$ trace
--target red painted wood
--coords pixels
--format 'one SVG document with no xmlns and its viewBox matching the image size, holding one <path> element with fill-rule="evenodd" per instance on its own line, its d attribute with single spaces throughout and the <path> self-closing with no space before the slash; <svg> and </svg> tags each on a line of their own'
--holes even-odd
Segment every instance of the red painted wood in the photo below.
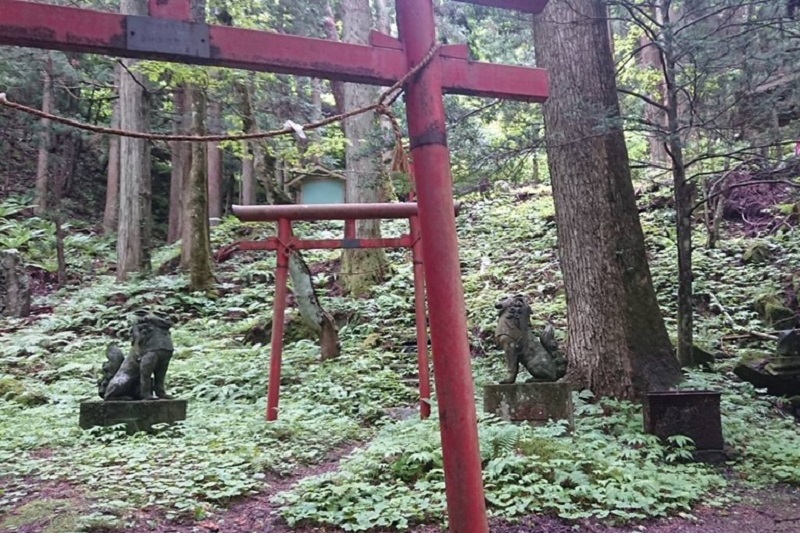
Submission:
<svg viewBox="0 0 800 533">
<path fill-rule="evenodd" d="M 420 419 L 428 419 L 431 412 L 431 394 L 428 349 L 427 318 L 425 292 L 424 264 L 422 255 L 421 236 L 418 217 L 409 218 L 412 243 L 412 254 L 415 296 L 415 306 L 416 336 L 418 352 L 418 368 L 420 403 Z"/>
<path fill-rule="evenodd" d="M 470 51 L 468 45 L 464 44 L 456 44 L 452 45 L 443 46 L 440 50 L 440 55 L 444 57 L 456 59 L 467 60 L 470 58 Z"/>
<path fill-rule="evenodd" d="M 0 44 L 103 54 L 124 50 L 125 44 L 124 15 L 16 0 L 0 0 Z"/>
<path fill-rule="evenodd" d="M 380 85 L 391 85 L 403 76 L 407 70 L 404 54 L 399 50 L 280 34 L 270 32 L 242 29 L 223 26 L 210 26 L 210 33 L 212 58 L 210 63 L 227 67 L 320 77 L 337 80 Z"/>
<path fill-rule="evenodd" d="M 191 11 L 190 0 L 148 0 L 148 12 L 150 16 L 161 18 L 181 20 L 187 20 L 191 19 Z"/>
<path fill-rule="evenodd" d="M 455 0 L 457 1 L 498 8 L 514 10 L 523 12 L 537 14 L 542 12 L 546 6 L 548 0 Z"/>
<path fill-rule="evenodd" d="M 450 531 L 456 533 L 488 533 L 488 529 L 477 430 L 477 421 L 468 336 L 452 192 L 449 151 L 446 144 L 446 122 L 442 94 L 443 66 L 447 60 L 437 57 L 407 85 L 406 106 L 418 205 L 431 336 L 443 455 L 446 496 Z M 432 0 L 396 0 L 397 23 L 410 66 L 418 64 L 436 42 L 435 20 Z"/>
<path fill-rule="evenodd" d="M 169 61 L 318 77 L 343 81 L 383 85 L 392 85 L 407 72 L 407 60 L 402 50 L 337 42 L 222 26 L 209 26 L 211 50 L 210 58 L 202 58 L 187 54 L 128 50 L 124 15 L 17 0 L 0 0 L 0 44 Z M 547 95 L 547 74 L 539 69 L 474 62 L 447 57 L 442 66 L 444 73 L 442 84 L 447 93 L 495 97 L 527 101 L 543 101 Z"/>
<path fill-rule="evenodd" d="M 299 250 L 339 249 L 352 248 L 411 248 L 413 243 L 410 234 L 399 237 L 391 238 L 369 239 L 301 239 L 291 238 L 284 242 L 287 248 Z M 236 244 L 238 250 L 245 251 L 262 250 L 269 251 L 278 249 L 283 245 L 274 237 L 258 241 L 241 241 Z"/>
<path fill-rule="evenodd" d="M 402 44 L 400 40 L 376 30 L 371 30 L 369 36 L 369 41 L 370 45 L 383 48 L 387 48 L 399 50 L 402 50 Z"/>
<path fill-rule="evenodd" d="M 545 102 L 549 94 L 549 76 L 545 69 L 467 61 L 442 57 L 442 85 L 446 93 L 498 98 L 534 102 Z"/>
<path fill-rule="evenodd" d="M 352 239 L 356 238 L 356 219 L 346 219 L 345 222 L 344 234 L 346 239 Z"/>
<path fill-rule="evenodd" d="M 271 422 L 278 418 L 278 412 L 284 328 L 284 320 L 286 300 L 288 292 L 287 286 L 288 274 L 288 249 L 279 243 L 285 242 L 291 238 L 291 222 L 286 219 L 281 219 L 278 225 L 278 235 L 277 266 L 275 274 L 275 286 L 271 340 L 270 365 L 266 419 Z"/>
<path fill-rule="evenodd" d="M 417 215 L 418 210 L 417 203 L 411 202 L 402 202 L 398 203 L 329 204 L 263 205 L 252 205 L 246 206 L 236 205 L 232 206 L 233 214 L 243 221 L 276 221 L 282 218 L 307 221 L 318 220 L 337 220 L 394 219 L 408 218 Z M 460 208 L 460 203 L 452 205 L 452 214 L 456 214 Z"/>
</svg>

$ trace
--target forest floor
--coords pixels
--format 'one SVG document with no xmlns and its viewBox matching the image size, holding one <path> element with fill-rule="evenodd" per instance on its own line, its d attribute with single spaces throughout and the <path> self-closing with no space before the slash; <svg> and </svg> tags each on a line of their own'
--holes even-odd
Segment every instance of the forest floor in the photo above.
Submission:
<svg viewBox="0 0 800 533">
<path fill-rule="evenodd" d="M 414 340 L 413 272 L 406 252 L 388 251 L 394 274 L 368 298 L 354 299 L 341 296 L 334 252 L 306 254 L 322 304 L 341 322 L 342 356 L 321 363 L 316 342 L 286 335 L 279 421 L 266 425 L 263 420 L 270 339 L 250 335 L 263 330 L 273 303 L 271 274 L 276 266 L 273 253 L 243 253 L 215 266 L 220 285 L 214 294 L 191 293 L 184 274 L 174 272 L 119 284 L 113 279 L 113 242 L 83 231 L 67 237 L 71 285 L 56 292 L 44 276 L 38 281 L 34 315 L 23 320 L 0 319 L 0 533 L 208 533 L 384 531 L 437 532 L 446 513 L 438 420 L 396 419 L 396 410 L 413 412 L 418 402 Z M 485 489 L 493 533 L 629 533 L 788 533 L 800 530 L 800 432 L 777 398 L 767 396 L 731 374 L 735 360 L 772 353 L 775 345 L 748 332 L 773 332 L 753 304 L 766 295 L 796 310 L 792 281 L 800 257 L 800 235 L 791 231 L 750 235 L 729 230 L 715 249 L 695 249 L 696 343 L 716 357 L 713 372 L 686 371 L 684 387 L 720 390 L 724 437 L 737 456 L 722 467 L 684 462 L 689 446 L 677 441 L 666 444 L 643 432 L 641 405 L 575 393 L 575 432 L 568 434 L 557 424 L 534 428 L 513 426 L 483 414 L 481 386 L 499 380 L 504 369 L 493 341 L 497 300 L 517 292 L 531 296 L 535 328 L 552 322 L 561 341 L 566 330 L 566 305 L 557 255 L 552 199 L 543 193 L 521 199 L 510 195 L 467 200 L 458 221 Z M 143 308 L 170 313 L 175 351 L 168 376 L 168 392 L 189 402 L 187 421 L 153 434 L 126 435 L 120 428 L 78 429 L 79 403 L 96 398 L 97 375 L 108 343 L 129 344 L 129 316 Z M 654 284 L 670 331 L 674 330 L 676 257 L 669 209 L 653 208 L 641 213 Z M 273 234 L 272 226 L 225 222 L 212 235 L 215 250 L 242 238 L 256 239 Z M 47 221 L 23 217 L 4 219 L 3 231 L 51 231 Z M 342 232 L 340 226 L 303 224 L 297 234 L 323 239 Z M 40 274 L 53 246 L 27 248 Z M 743 255 L 756 243 L 763 249 L 760 262 L 744 262 Z M 154 265 L 169 262 L 176 247 L 158 249 Z M 384 225 L 384 236 L 396 236 L 407 229 L 395 223 Z M 641 198 L 649 206 L 661 199 Z"/>
<path fill-rule="evenodd" d="M 657 533 L 797 533 L 800 529 L 800 491 L 792 488 L 772 488 L 760 490 L 749 490 L 742 494 L 742 503 L 728 506 L 723 509 L 698 506 L 688 518 L 675 517 L 619 526 L 603 524 L 597 521 L 567 521 L 551 516 L 531 516 L 513 524 L 501 519 L 490 519 L 490 532 L 495 533 L 634 533 L 638 532 Z M 283 533 L 343 533 L 343 529 L 312 527 L 288 527 L 273 515 L 274 506 L 270 504 L 270 496 L 266 494 L 236 504 L 216 520 L 178 526 L 173 523 L 163 523 L 150 530 L 148 525 L 130 532 L 153 531 L 157 533 L 244 533 L 260 532 Z M 447 530 L 432 526 L 420 526 L 410 529 L 410 533 L 435 533 Z M 372 533 L 385 533 L 396 530 L 376 530 Z M 289 483 L 281 489 L 289 488 Z"/>
<path fill-rule="evenodd" d="M 568 521 L 552 516 L 533 515 L 515 522 L 498 519 L 490 519 L 490 532 L 495 533 L 767 533 L 797 533 L 800 529 L 800 489 L 784 486 L 759 489 L 741 488 L 737 497 L 740 502 L 720 508 L 698 505 L 690 515 L 643 521 L 619 526 L 605 524 L 595 520 Z M 123 529 L 93 529 L 93 533 L 344 533 L 342 528 L 307 526 L 289 527 L 275 512 L 275 506 L 271 499 L 275 493 L 289 489 L 301 478 L 335 470 L 339 462 L 333 458 L 323 464 L 297 472 L 296 476 L 270 483 L 270 490 L 238 501 L 211 519 L 199 521 L 179 521 L 169 520 L 159 513 L 138 513 L 134 522 Z M 70 485 L 60 483 L 39 486 L 30 495 L 30 501 L 59 501 L 58 509 L 79 509 L 85 504 Z M 11 529 L 0 527 L 2 533 L 40 533 L 47 530 L 58 520 L 59 513 L 57 509 L 53 514 L 41 520 L 35 520 Z M 438 533 L 446 530 L 436 526 L 418 526 L 410 529 L 408 533 Z M 392 533 L 397 530 L 372 529 L 372 533 Z"/>
</svg>

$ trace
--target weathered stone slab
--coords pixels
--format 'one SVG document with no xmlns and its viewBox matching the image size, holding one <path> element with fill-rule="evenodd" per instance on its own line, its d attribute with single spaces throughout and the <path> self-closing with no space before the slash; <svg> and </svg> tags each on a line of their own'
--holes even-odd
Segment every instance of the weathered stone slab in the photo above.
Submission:
<svg viewBox="0 0 800 533">
<path fill-rule="evenodd" d="M 80 403 L 80 411 L 79 424 L 81 428 L 86 429 L 97 426 L 109 426 L 124 423 L 129 434 L 139 431 L 151 431 L 153 425 L 164 423 L 171 424 L 186 419 L 187 401 L 174 399 L 161 399 L 149 401 L 89 401 Z"/>
<path fill-rule="evenodd" d="M 21 254 L 16 250 L 2 250 L 0 254 L 0 316 L 25 317 L 30 314 L 31 306 L 31 299 L 30 280 L 25 270 Z"/>
<path fill-rule="evenodd" d="M 569 384 L 561 382 L 543 382 L 539 383 L 527 383 L 488 385 L 484 387 L 484 410 L 508 421 L 526 421 L 544 425 L 549 420 L 567 420 L 571 430 L 574 425 L 571 389 Z"/>
<path fill-rule="evenodd" d="M 643 408 L 643 419 L 645 432 L 655 435 L 666 441 L 670 436 L 683 435 L 692 439 L 696 448 L 695 459 L 700 461 L 719 462 L 725 458 L 724 445 L 721 420 L 720 401 L 721 394 L 716 391 L 687 390 L 683 391 L 653 392 L 647 393 Z"/>
</svg>

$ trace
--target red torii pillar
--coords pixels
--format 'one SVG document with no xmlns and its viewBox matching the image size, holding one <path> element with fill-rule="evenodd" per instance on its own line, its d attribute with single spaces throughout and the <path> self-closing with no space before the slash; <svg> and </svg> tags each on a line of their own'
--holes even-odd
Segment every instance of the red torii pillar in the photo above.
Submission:
<svg viewBox="0 0 800 533">
<path fill-rule="evenodd" d="M 442 92 L 542 102 L 547 98 L 547 75 L 543 70 L 468 61 L 464 45 L 444 46 L 429 65 L 407 83 L 407 110 L 425 264 L 436 384 L 443 448 L 446 489 L 451 532 L 488 533 L 482 481 L 464 299 L 461 282 Z M 401 41 L 375 33 L 370 47 L 188 21 L 190 0 L 148 0 L 150 17 L 132 16 L 16 0 L 0 0 L 0 44 L 161 60 L 320 77 L 348 82 L 391 85 L 421 60 L 436 41 L 432 0 L 395 0 Z M 459 0 L 467 2 L 534 13 L 542 12 L 547 0 Z"/>
</svg>

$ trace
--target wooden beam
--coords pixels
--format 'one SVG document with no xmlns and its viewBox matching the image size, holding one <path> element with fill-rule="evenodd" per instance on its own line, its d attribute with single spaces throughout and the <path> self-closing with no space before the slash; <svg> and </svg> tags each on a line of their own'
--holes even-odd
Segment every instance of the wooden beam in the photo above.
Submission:
<svg viewBox="0 0 800 533">
<path fill-rule="evenodd" d="M 309 76 L 343 81 L 388 86 L 400 79 L 409 70 L 403 49 L 353 44 L 171 19 L 132 16 L 18 0 L 0 0 L 0 45 L 8 45 L 146 59 Z M 443 87 L 448 93 L 497 97 L 527 101 L 543 101 L 547 95 L 547 76 L 544 70 L 467 61 L 442 54 L 443 70 Z"/>
<path fill-rule="evenodd" d="M 463 2 L 504 9 L 514 10 L 526 13 L 538 14 L 544 10 L 548 0 L 455 0 Z"/>
<path fill-rule="evenodd" d="M 447 57 L 442 57 L 442 86 L 446 93 L 506 99 L 531 102 L 543 102 L 547 100 L 549 93 L 549 78 L 547 70 L 535 68 L 469 61 Z"/>
</svg>

